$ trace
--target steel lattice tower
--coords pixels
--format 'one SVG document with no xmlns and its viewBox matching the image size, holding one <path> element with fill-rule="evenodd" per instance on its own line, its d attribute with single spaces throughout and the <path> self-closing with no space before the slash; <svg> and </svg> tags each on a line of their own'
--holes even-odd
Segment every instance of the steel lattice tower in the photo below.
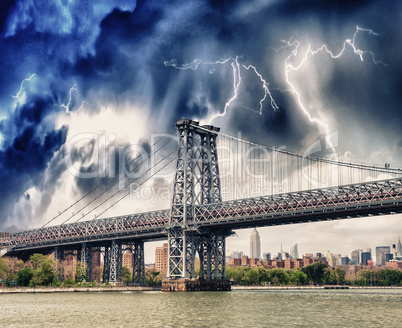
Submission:
<svg viewBox="0 0 402 328">
<path fill-rule="evenodd" d="M 201 219 L 194 216 L 193 206 L 197 205 L 221 202 L 220 182 L 216 141 L 218 128 L 208 125 L 199 127 L 198 122 L 187 120 L 181 120 L 175 123 L 179 133 L 178 152 L 168 233 L 168 267 L 167 278 L 173 279 L 184 278 L 195 278 L 194 267 L 195 258 L 197 250 L 200 258 L 200 278 L 212 278 L 212 271 L 214 278 L 225 278 L 225 238 L 228 231 L 212 231 L 193 228 L 193 223 Z"/>
</svg>

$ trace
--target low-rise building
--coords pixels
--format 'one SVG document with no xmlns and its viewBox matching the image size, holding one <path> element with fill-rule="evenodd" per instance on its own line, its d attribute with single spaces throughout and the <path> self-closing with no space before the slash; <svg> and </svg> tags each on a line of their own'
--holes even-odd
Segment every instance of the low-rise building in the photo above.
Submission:
<svg viewBox="0 0 402 328">
<path fill-rule="evenodd" d="M 402 270 L 402 261 L 389 261 L 385 263 L 386 268 L 388 268 Z"/>
</svg>

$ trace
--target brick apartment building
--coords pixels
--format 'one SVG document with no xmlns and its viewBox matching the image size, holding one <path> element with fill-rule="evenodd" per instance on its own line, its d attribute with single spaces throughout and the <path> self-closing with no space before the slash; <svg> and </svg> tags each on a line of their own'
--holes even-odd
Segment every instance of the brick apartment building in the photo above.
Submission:
<svg viewBox="0 0 402 328">
<path fill-rule="evenodd" d="M 157 247 L 155 251 L 155 271 L 158 271 L 162 277 L 166 277 L 167 273 L 168 265 L 168 244 L 164 243 L 162 247 Z"/>
</svg>

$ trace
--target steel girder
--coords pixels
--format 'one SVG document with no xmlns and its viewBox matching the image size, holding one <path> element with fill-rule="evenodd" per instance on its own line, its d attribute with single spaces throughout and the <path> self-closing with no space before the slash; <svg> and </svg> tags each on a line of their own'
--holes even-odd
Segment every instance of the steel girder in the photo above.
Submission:
<svg viewBox="0 0 402 328">
<path fill-rule="evenodd" d="M 60 261 L 60 262 L 64 261 L 65 257 L 65 254 L 64 249 L 58 246 L 57 245 L 54 249 L 54 259 Z"/>
<path fill-rule="evenodd" d="M 226 237 L 227 233 L 210 232 L 208 235 L 204 235 L 197 238 L 197 250 L 199 254 L 200 264 L 200 279 L 226 279 L 225 245 Z"/>
<path fill-rule="evenodd" d="M 194 173 L 195 155 L 196 151 L 194 147 L 194 143 L 195 133 L 194 129 L 191 125 L 191 121 L 185 120 L 184 119 L 183 124 L 176 124 L 179 132 L 178 153 L 175 171 L 175 175 L 173 191 L 173 195 L 170 216 L 169 227 L 172 228 L 178 226 L 183 226 L 187 223 L 187 219 L 191 219 L 192 215 L 192 206 L 194 202 Z"/>
<path fill-rule="evenodd" d="M 251 226 L 258 220 L 259 225 L 264 226 L 342 218 L 349 217 L 356 217 L 360 215 L 383 214 L 402 211 L 402 178 L 348 185 L 335 188 L 328 188 L 289 193 L 203 205 L 194 205 L 193 210 L 193 221 L 188 223 L 189 230 L 207 226 L 212 227 L 227 227 L 227 229 Z M 15 254 L 24 249 L 38 249 L 52 246 L 64 243 L 66 251 L 71 243 L 79 243 L 82 239 L 93 237 L 93 242 L 98 243 L 106 236 L 110 240 L 117 237 L 135 235 L 138 231 L 145 232 L 153 230 L 152 224 L 159 225 L 158 221 L 168 223 L 169 210 L 159 211 L 108 219 L 104 219 L 66 225 L 19 232 L 10 234 L 11 247 L 2 249 L 0 255 Z M 170 247 L 181 247 L 183 232 L 179 227 L 178 231 L 170 228 L 168 236 Z M 184 258 L 183 249 L 168 253 L 177 258 L 181 256 Z M 173 263 L 179 267 L 183 265 L 181 261 Z M 142 237 L 142 240 L 153 237 L 151 233 L 149 237 Z M 67 233 L 69 237 L 58 238 Z M 131 225 L 141 226 L 133 229 Z M 148 227 L 147 229 L 146 221 L 150 221 Z M 161 227 L 165 227 L 164 223 L 160 223 Z M 174 276 L 181 276 L 176 272 Z"/>
<path fill-rule="evenodd" d="M 179 278 L 183 277 L 184 273 L 183 268 L 187 266 L 184 260 L 184 252 L 185 248 L 184 243 L 184 230 L 176 227 L 169 229 L 168 234 L 168 271 L 167 275 L 171 278 Z"/>
<path fill-rule="evenodd" d="M 102 278 L 102 282 L 105 283 L 106 281 L 110 281 L 110 253 L 111 249 L 110 245 L 106 246 L 105 246 L 102 253 L 103 253 L 104 263 Z"/>
<path fill-rule="evenodd" d="M 402 203 L 402 178 L 342 186 L 336 188 L 330 188 L 311 190 L 238 200 L 206 205 L 200 205 L 194 206 L 194 214 L 195 220 L 200 226 L 213 225 L 219 223 L 233 223 L 251 221 L 257 217 L 262 217 L 266 219 L 278 217 L 306 216 L 315 212 L 322 212 L 329 213 L 338 211 L 340 212 L 349 211 L 356 211 L 360 209 L 367 209 L 368 214 L 371 208 L 373 212 L 378 208 L 384 207 L 384 212 L 386 212 L 386 205 L 400 206 Z"/>
<path fill-rule="evenodd" d="M 64 249 L 58 246 L 57 245 L 54 249 L 54 258 L 57 262 L 58 260 L 58 265 L 60 265 L 65 259 L 65 253 Z M 63 282 L 64 278 L 64 269 L 63 267 L 60 271 L 59 269 L 60 275 L 62 277 L 60 277 Z"/>
<path fill-rule="evenodd" d="M 122 245 L 120 241 L 112 240 L 111 244 L 104 247 L 104 260 L 103 279 L 103 283 L 107 282 L 113 283 L 122 282 Z"/>
<path fill-rule="evenodd" d="M 193 205 L 221 201 L 220 186 L 218 163 L 216 144 L 217 129 L 211 126 L 207 126 L 199 127 L 197 122 L 189 120 L 182 120 L 175 123 L 179 133 L 178 155 L 177 159 L 169 226 L 168 231 L 168 277 L 173 278 L 193 278 L 195 274 L 194 266 L 196 254 L 196 241 L 198 237 L 196 231 L 187 228 L 194 222 L 194 216 Z"/>
<path fill-rule="evenodd" d="M 194 231 L 184 231 L 184 237 L 183 235 L 185 254 L 184 253 L 185 259 L 185 277 L 192 278 L 196 277 L 195 276 L 195 261 L 196 253 L 195 242 L 195 238 Z"/>
<path fill-rule="evenodd" d="M 144 248 L 144 243 L 143 241 L 139 241 L 131 244 L 132 255 L 133 271 L 132 283 L 144 284 L 145 282 L 145 269 Z"/>
<path fill-rule="evenodd" d="M 10 234 L 10 245 L 27 244 L 52 241 L 56 240 L 60 241 L 64 240 L 81 239 L 92 236 L 100 236 L 114 233 L 135 231 L 143 229 L 149 229 L 157 227 L 165 227 L 169 221 L 169 210 L 163 210 L 131 215 L 89 221 L 79 222 L 68 224 L 24 231 Z"/>
<path fill-rule="evenodd" d="M 93 278 L 92 273 L 93 273 L 92 266 L 92 246 L 86 243 L 83 243 L 81 249 L 79 260 L 82 263 L 86 266 L 86 273 L 88 280 L 92 282 Z"/>
<path fill-rule="evenodd" d="M 201 189 L 201 200 L 195 204 L 207 204 L 221 202 L 220 182 L 218 161 L 216 144 L 216 140 L 217 134 L 206 133 L 204 134 L 200 134 L 201 142 L 201 147 L 200 151 L 201 155 Z"/>
<path fill-rule="evenodd" d="M 109 250 L 108 254 L 109 260 L 108 258 L 109 270 L 109 282 L 112 283 L 122 282 L 123 275 L 122 272 L 122 246 L 121 242 L 116 240 L 112 240 Z"/>
</svg>

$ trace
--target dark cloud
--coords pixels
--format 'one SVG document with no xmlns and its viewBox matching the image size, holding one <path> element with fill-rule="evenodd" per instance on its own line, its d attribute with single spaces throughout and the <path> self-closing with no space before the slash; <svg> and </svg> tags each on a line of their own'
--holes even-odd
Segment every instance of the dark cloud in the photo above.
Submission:
<svg viewBox="0 0 402 328">
<path fill-rule="evenodd" d="M 2 0 L 0 3 L 0 33 L 4 33 L 5 29 L 6 29 L 7 25 L 6 25 L 9 12 L 16 2 L 16 0 Z"/>
<path fill-rule="evenodd" d="M 98 2 L 84 1 L 68 5 L 60 0 L 50 4 L 45 1 L 21 1 L 2 1 L 0 8 L 0 73 L 4 78 L 0 80 L 0 116 L 5 117 L 0 124 L 3 139 L 0 151 L 0 164 L 5 174 L 1 185 L 9 191 L 0 205 L 2 212 L 9 213 L 12 205 L 34 185 L 45 190 L 44 171 L 48 169 L 48 176 L 58 181 L 63 172 L 63 145 L 66 139 L 67 127 L 56 129 L 55 118 L 62 114 L 72 86 L 78 87 L 70 102 L 71 108 L 77 108 L 85 98 L 91 105 L 86 109 L 96 114 L 104 105 L 113 104 L 117 116 L 127 104 L 141 104 L 158 123 L 170 130 L 175 120 L 185 117 L 201 119 L 223 112 L 225 105 L 233 96 L 234 58 L 242 65 L 254 65 L 269 86 L 278 107 L 275 111 L 267 98 L 260 111 L 260 100 L 264 95 L 264 89 L 260 79 L 254 72 L 241 67 L 241 82 L 236 100 L 228 107 L 226 117 L 215 120 L 211 124 L 224 125 L 227 133 L 241 132 L 246 139 L 270 145 L 286 145 L 289 150 L 301 151 L 307 141 L 322 136 L 323 129 L 311 122 L 303 112 L 285 80 L 285 59 L 295 51 L 295 46 L 278 49 L 286 45 L 280 40 L 301 41 L 297 56 L 289 61 L 297 66 L 308 44 L 315 49 L 324 43 L 336 53 L 341 49 L 345 40 L 353 38 L 357 26 L 376 31 L 377 35 L 360 30 L 355 39 L 357 47 L 373 53 L 376 59 L 388 65 L 375 64 L 368 52 L 362 54 L 364 61 L 347 46 L 345 56 L 334 61 L 324 54 L 309 58 L 305 67 L 290 77 L 301 92 L 301 100 L 311 115 L 330 121 L 330 129 L 339 131 L 341 148 L 358 152 L 361 158 L 367 158 L 372 147 L 394 149 L 400 140 L 402 88 L 400 56 L 402 43 L 400 14 L 402 5 L 399 1 L 229 1 L 123 1 L 111 0 Z M 89 143 L 71 153 L 72 160 L 83 174 L 99 170 L 99 163 L 93 160 L 94 144 Z M 196 70 L 183 70 L 164 65 L 165 61 L 176 60 L 177 65 L 189 64 L 195 59 L 211 62 L 231 58 L 226 64 L 200 64 Z M 102 177 L 74 180 L 82 195 L 106 180 Z M 21 88 L 21 81 L 36 72 L 36 78 L 23 86 L 27 99 L 19 102 L 11 97 Z M 51 198 L 49 193 L 43 200 L 43 209 Z M 120 166 L 119 158 L 115 157 L 113 165 Z"/>
<path fill-rule="evenodd" d="M 35 96 L 37 97 L 29 97 L 27 104 L 20 107 L 17 106 L 14 113 L 7 119 L 0 122 L 0 133 L 8 137 L 3 142 L 2 148 L 0 151 L 0 189 L 6 191 L 0 201 L 0 207 L 9 215 L 3 216 L 3 220 L 8 220 L 8 222 L 0 222 L 0 226 L 21 224 L 21 222 L 16 223 L 17 218 L 9 217 L 13 210 L 13 205 L 23 196 L 29 203 L 30 195 L 25 191 L 35 186 L 40 189 L 43 184 L 44 174 L 47 169 L 52 177 L 52 181 L 45 187 L 55 186 L 57 181 L 56 177 L 60 175 L 60 167 L 56 170 L 50 165 L 55 154 L 59 152 L 66 140 L 68 128 L 64 125 L 59 129 L 55 129 L 53 125 L 49 125 L 46 121 L 47 117 L 51 114 L 54 103 L 52 98 Z"/>
</svg>

